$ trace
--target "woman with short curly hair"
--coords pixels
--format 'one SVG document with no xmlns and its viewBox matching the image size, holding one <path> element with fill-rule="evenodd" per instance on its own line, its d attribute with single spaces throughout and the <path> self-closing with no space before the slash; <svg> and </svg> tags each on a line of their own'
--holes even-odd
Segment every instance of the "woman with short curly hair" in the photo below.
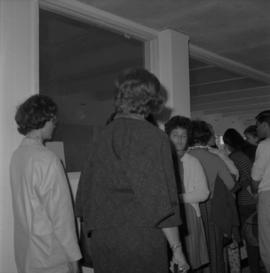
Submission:
<svg viewBox="0 0 270 273">
<path fill-rule="evenodd" d="M 52 99 L 46 96 L 42 95 L 34 95 L 18 107 L 15 117 L 15 120 L 18 126 L 18 130 L 20 134 L 26 135 L 31 131 L 35 129 L 39 129 L 43 127 L 45 123 L 51 120 L 56 118 L 57 112 L 58 111 L 57 106 L 52 100 Z"/>
<path fill-rule="evenodd" d="M 151 73 L 143 69 L 131 69 L 120 76 L 117 82 L 117 93 L 115 101 L 115 117 L 105 128 L 94 146 L 94 150 L 80 179 L 76 202 L 77 215 L 83 219 L 83 228 L 91 234 L 91 249 L 95 273 L 165 273 L 169 271 L 166 238 L 172 248 L 173 256 L 173 261 L 184 273 L 189 269 L 182 251 L 177 227 L 180 223 L 178 201 L 169 140 L 167 136 L 158 128 L 144 119 L 150 114 L 160 109 L 164 101 L 158 79 Z"/>
<path fill-rule="evenodd" d="M 115 101 L 115 105 L 116 113 L 130 114 L 131 113 L 147 116 L 151 113 L 159 111 L 163 104 L 165 99 L 164 95 L 162 92 L 159 81 L 154 75 L 150 73 L 145 70 L 139 69 L 131 69 L 126 71 L 121 75 L 119 77 L 116 83 L 116 86 L 118 90 Z"/>
<path fill-rule="evenodd" d="M 81 254 L 77 242 L 72 203 L 69 188 L 61 162 L 54 153 L 49 150 L 43 145 L 44 141 L 50 139 L 54 130 L 56 121 L 57 107 L 50 97 L 40 95 L 33 95 L 18 107 L 15 118 L 18 127 L 18 131 L 25 136 L 20 145 L 13 154 L 10 166 L 10 173 L 13 205 L 14 221 L 14 234 L 15 256 L 18 272 L 25 273 L 78 273 L 78 268 L 77 261 L 81 258 Z"/>
</svg>

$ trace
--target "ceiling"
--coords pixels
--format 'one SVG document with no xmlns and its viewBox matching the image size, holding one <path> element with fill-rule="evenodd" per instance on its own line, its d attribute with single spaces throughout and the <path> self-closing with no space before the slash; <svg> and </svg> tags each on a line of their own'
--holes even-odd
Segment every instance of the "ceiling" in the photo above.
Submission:
<svg viewBox="0 0 270 273">
<path fill-rule="evenodd" d="M 189 36 L 191 48 L 190 57 L 191 109 L 193 113 L 216 114 L 227 116 L 238 116 L 248 123 L 259 111 L 270 108 L 270 2 L 266 0 L 228 0 L 224 1 L 218 0 L 199 0 L 195 1 L 185 0 L 178 1 L 174 0 L 156 0 L 152 1 L 138 0 L 79 0 L 79 1 L 157 30 L 173 29 Z M 201 58 L 192 54 L 194 46 L 204 50 L 211 58 Z"/>
</svg>

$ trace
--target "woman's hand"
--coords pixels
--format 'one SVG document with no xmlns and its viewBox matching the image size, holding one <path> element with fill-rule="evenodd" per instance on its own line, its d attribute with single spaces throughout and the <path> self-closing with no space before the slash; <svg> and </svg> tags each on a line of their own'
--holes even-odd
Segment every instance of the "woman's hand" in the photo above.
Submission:
<svg viewBox="0 0 270 273">
<path fill-rule="evenodd" d="M 189 269 L 189 266 L 182 251 L 182 247 L 181 242 L 179 238 L 179 233 L 178 226 L 173 226 L 175 227 L 170 227 L 162 228 L 162 232 L 163 231 L 168 242 L 171 248 L 173 255 L 172 260 L 170 264 L 170 269 L 173 273 L 174 271 L 174 265 L 177 265 L 178 269 L 178 272 L 186 273 Z"/>
<path fill-rule="evenodd" d="M 173 273 L 174 271 L 174 265 L 177 265 L 178 267 L 178 272 L 184 273 L 188 272 L 189 268 L 190 268 L 182 251 L 182 249 L 183 248 L 179 247 L 175 249 L 173 249 L 173 255 L 172 260 L 170 264 L 170 269 Z"/>
</svg>

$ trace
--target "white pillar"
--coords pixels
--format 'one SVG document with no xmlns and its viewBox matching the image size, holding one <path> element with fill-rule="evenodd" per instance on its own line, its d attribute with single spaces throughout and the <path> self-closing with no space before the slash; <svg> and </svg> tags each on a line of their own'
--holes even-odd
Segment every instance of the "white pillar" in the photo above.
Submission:
<svg viewBox="0 0 270 273">
<path fill-rule="evenodd" d="M 190 99 L 189 76 L 189 56 L 188 43 L 189 37 L 187 36 L 172 30 L 165 30 L 160 32 L 158 38 L 158 69 L 157 73 L 161 82 L 167 91 L 168 95 L 167 107 L 172 109 L 171 115 L 182 115 L 190 117 Z"/>
<path fill-rule="evenodd" d="M 12 152 L 19 144 L 21 140 L 21 136 L 17 133 L 14 117 L 16 106 L 26 98 L 38 91 L 38 19 L 38 0 L 0 0 L 0 178 L 1 176 L 0 185 L 0 273 L 17 273 L 15 265 L 13 246 L 13 220 L 11 196 L 9 180 L 9 164 Z"/>
</svg>

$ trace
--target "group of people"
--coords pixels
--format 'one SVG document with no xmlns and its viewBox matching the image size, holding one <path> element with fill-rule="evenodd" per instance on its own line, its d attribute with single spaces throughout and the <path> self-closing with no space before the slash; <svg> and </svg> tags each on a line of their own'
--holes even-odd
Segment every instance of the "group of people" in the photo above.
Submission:
<svg viewBox="0 0 270 273">
<path fill-rule="evenodd" d="M 257 116 L 256 132 L 261 140 L 258 147 L 247 143 L 235 129 L 229 129 L 223 134 L 224 150 L 218 149 L 213 141 L 214 133 L 211 125 L 201 120 L 195 120 L 182 116 L 174 116 L 165 123 L 165 133 L 157 125 L 152 115 L 161 110 L 165 101 L 158 79 L 145 69 L 130 69 L 119 76 L 116 86 L 117 90 L 114 103 L 115 110 L 93 146 L 80 178 L 74 208 L 65 172 L 58 157 L 44 146 L 44 142 L 52 137 L 57 118 L 57 106 L 49 97 L 42 95 L 33 95 L 18 107 L 15 118 L 19 132 L 26 136 L 11 158 L 10 171 L 14 217 L 14 230 L 15 258 L 19 273 L 80 273 L 79 261 L 82 257 L 76 230 L 75 217 L 79 217 L 81 221 L 80 229 L 84 231 L 95 273 L 164 273 L 169 272 L 226 273 L 229 266 L 231 273 L 236 272 L 232 250 L 237 248 L 243 238 L 246 242 L 248 258 L 252 273 L 259 272 L 261 259 L 267 272 L 270 272 L 270 178 L 270 111 L 265 111 Z M 254 130 L 245 130 L 245 135 L 254 142 Z M 258 237 L 254 230 L 258 226 Z"/>
</svg>

